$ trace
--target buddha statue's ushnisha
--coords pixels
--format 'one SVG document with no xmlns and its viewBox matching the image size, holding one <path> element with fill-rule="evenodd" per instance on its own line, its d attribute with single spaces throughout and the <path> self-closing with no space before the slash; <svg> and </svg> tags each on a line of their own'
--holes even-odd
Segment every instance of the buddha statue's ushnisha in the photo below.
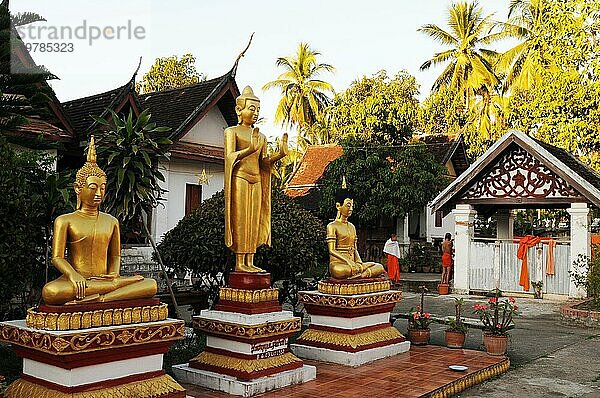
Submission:
<svg viewBox="0 0 600 398">
<path fill-rule="evenodd" d="M 225 129 L 225 172 L 224 185 L 225 207 L 225 244 L 235 255 L 236 261 L 235 272 L 265 272 L 254 265 L 254 256 L 258 247 L 264 244 L 271 245 L 271 172 L 273 163 L 287 155 L 287 134 L 284 134 L 278 151 L 270 156 L 268 155 L 266 138 L 254 125 L 258 119 L 260 108 L 260 101 L 254 94 L 250 87 L 246 86 L 240 96 L 236 98 L 235 108 L 238 118 L 238 125 Z"/>
<path fill-rule="evenodd" d="M 62 274 L 59 278 L 46 284 L 43 288 L 42 295 L 45 303 L 51 305 L 74 304 L 90 302 L 105 302 L 132 299 L 149 298 L 155 295 L 157 288 L 157 281 L 139 276 L 124 277 L 120 275 L 120 232 L 118 220 L 111 215 L 99 211 L 99 207 L 104 197 L 107 182 L 106 175 L 96 164 L 96 154 L 93 135 L 90 140 L 86 164 L 77 172 L 74 187 L 77 197 L 77 208 L 74 212 L 57 217 L 54 224 L 54 232 L 52 248 L 52 263 Z M 65 251 L 68 247 L 68 256 L 65 256 Z"/>
<path fill-rule="evenodd" d="M 356 229 L 354 225 L 348 221 L 348 217 L 352 214 L 354 203 L 349 192 L 346 188 L 344 178 L 344 182 L 340 191 L 336 196 L 336 201 L 337 215 L 335 220 L 327 225 L 327 241 L 330 258 L 329 269 L 331 277 L 338 279 L 360 279 L 377 277 L 385 273 L 385 269 L 381 264 L 373 262 L 363 262 L 357 250 L 357 238 Z"/>
</svg>

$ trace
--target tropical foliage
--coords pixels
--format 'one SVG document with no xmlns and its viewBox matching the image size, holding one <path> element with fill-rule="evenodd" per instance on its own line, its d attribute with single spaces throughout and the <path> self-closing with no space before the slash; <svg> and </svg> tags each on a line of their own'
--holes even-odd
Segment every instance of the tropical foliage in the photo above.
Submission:
<svg viewBox="0 0 600 398">
<path fill-rule="evenodd" d="M 263 90 L 272 89 L 279 89 L 282 95 L 276 111 L 274 121 L 284 126 L 296 127 L 302 136 L 306 136 L 306 131 L 310 129 L 312 125 L 323 118 L 325 108 L 331 104 L 331 100 L 329 96 L 334 90 L 331 84 L 319 78 L 322 73 L 334 71 L 334 66 L 319 62 L 318 58 L 321 54 L 317 51 L 312 49 L 307 43 L 300 43 L 295 55 L 278 58 L 276 62 L 277 67 L 282 67 L 285 71 L 279 75 L 276 80 L 269 82 L 263 86 Z"/>
<path fill-rule="evenodd" d="M 400 71 L 392 78 L 388 77 L 386 71 L 380 71 L 371 77 L 364 76 L 352 83 L 349 88 L 335 97 L 335 103 L 328 111 L 330 119 L 329 125 L 333 138 L 339 140 L 347 138 L 371 144 L 390 145 L 401 145 L 407 142 L 412 135 L 417 121 L 418 103 L 417 97 L 419 88 L 415 78 L 405 71 Z"/>
<path fill-rule="evenodd" d="M 424 25 L 420 30 L 449 48 L 436 54 L 421 66 L 425 69 L 443 63 L 446 67 L 435 83 L 431 94 L 421 108 L 419 123 L 425 131 L 462 132 L 470 155 L 478 156 L 510 128 L 526 131 L 541 140 L 566 149 L 600 170 L 600 133 L 598 126 L 600 89 L 599 30 L 600 3 L 582 0 L 511 0 L 506 22 L 492 22 L 490 16 L 485 16 L 477 2 L 459 2 L 449 8 L 448 19 L 449 31 L 432 24 Z M 482 47 L 508 37 L 517 43 L 502 54 Z M 438 95 L 445 88 L 456 97 Z M 457 106 L 456 96 L 464 102 L 464 107 Z"/>
<path fill-rule="evenodd" d="M 34 115 L 40 116 L 48 114 L 47 102 L 50 89 L 45 80 L 57 78 L 41 66 L 22 64 L 17 57 L 11 57 L 13 49 L 24 45 L 20 38 L 11 31 L 11 24 L 17 27 L 40 21 L 46 21 L 40 15 L 29 12 L 12 15 L 7 8 L 8 2 L 1 2 L 0 7 L 0 131 L 3 132 L 27 123 L 27 117 Z"/>
<path fill-rule="evenodd" d="M 510 126 L 530 132 L 538 139 L 563 148 L 600 170 L 600 128 L 597 121 L 600 116 L 600 60 L 597 55 L 600 51 L 600 45 L 598 29 L 600 10 L 600 3 L 580 0 L 569 0 L 562 2 L 547 0 L 544 4 L 544 16 L 538 26 L 538 37 L 536 41 L 537 57 L 541 66 L 539 70 L 539 84 L 534 85 L 527 90 L 515 90 L 510 105 Z"/>
<path fill-rule="evenodd" d="M 196 59 L 191 53 L 183 55 L 180 59 L 176 56 L 157 58 L 147 73 L 143 76 L 142 81 L 136 84 L 136 90 L 141 93 L 147 93 L 181 87 L 200 82 L 207 79 L 204 75 L 197 72 L 195 65 Z"/>
<path fill-rule="evenodd" d="M 421 65 L 421 70 L 425 70 L 435 65 L 442 64 L 446 65 L 444 70 L 434 83 L 432 90 L 436 91 L 442 87 L 448 87 L 458 92 L 464 100 L 465 107 L 469 107 L 475 95 L 487 96 L 499 84 L 499 80 L 494 71 L 491 61 L 498 56 L 497 52 L 483 47 L 499 39 L 498 35 L 491 32 L 495 25 L 490 14 L 485 17 L 477 2 L 468 2 L 462 1 L 450 5 L 448 24 L 451 31 L 447 31 L 434 24 L 427 24 L 418 29 L 440 43 L 450 48 L 436 54 Z"/>
<path fill-rule="evenodd" d="M 324 226 L 317 218 L 301 208 L 277 189 L 272 189 L 272 238 L 271 247 L 262 246 L 258 249 L 255 260 L 256 264 L 271 273 L 272 281 L 288 280 L 287 289 L 280 294 L 280 299 L 286 299 L 295 304 L 297 287 L 302 285 L 302 276 L 311 270 L 322 269 L 328 260 Z M 167 233 L 158 248 L 166 264 L 178 271 L 191 271 L 194 277 L 200 278 L 200 285 L 211 287 L 212 297 L 214 302 L 220 285 L 224 285 L 229 271 L 233 269 L 234 259 L 224 243 L 224 196 L 222 191 L 203 202 L 199 208 L 181 220 L 178 225 Z"/>
<path fill-rule="evenodd" d="M 328 219 L 335 217 L 335 196 L 345 175 L 348 187 L 354 201 L 355 213 L 352 222 L 360 226 L 376 225 L 381 217 L 399 217 L 414 210 L 421 211 L 427 202 L 449 183 L 444 176 L 446 172 L 445 168 L 439 164 L 423 144 L 415 144 L 399 146 L 369 145 L 360 139 L 347 138 L 342 142 L 344 154 L 328 166 L 321 181 L 323 187 L 319 203 L 321 218 Z"/>
<path fill-rule="evenodd" d="M 171 128 L 157 127 L 155 123 L 150 121 L 151 116 L 146 109 L 134 119 L 132 109 L 125 119 L 111 110 L 111 117 L 110 121 L 98 117 L 94 118 L 104 129 L 99 132 L 98 153 L 107 175 L 107 195 L 104 203 L 108 211 L 118 218 L 121 224 L 122 234 L 126 239 L 131 239 L 136 243 L 140 241 L 143 235 L 155 249 L 156 245 L 148 227 L 148 222 L 153 210 L 160 202 L 165 191 L 159 184 L 165 181 L 159 166 L 160 162 L 168 162 L 170 157 L 168 150 L 173 142 L 165 135 Z M 162 269 L 177 317 L 181 318 L 168 275 L 160 255 L 157 251 L 156 257 Z"/>
<path fill-rule="evenodd" d="M 507 37 L 511 37 L 518 40 L 518 44 L 502 54 L 498 61 L 497 69 L 506 76 L 503 83 L 503 91 L 510 89 L 514 91 L 524 91 L 540 84 L 542 64 L 539 49 L 544 37 L 543 27 L 545 18 L 552 18 L 546 6 L 548 0 L 512 0 L 509 7 L 508 20 L 502 24 L 502 34 Z"/>
<path fill-rule="evenodd" d="M 106 130 L 99 133 L 97 142 L 99 161 L 107 175 L 107 192 L 104 207 L 123 224 L 122 229 L 132 236 L 140 236 L 145 233 L 142 229 L 144 220 L 161 201 L 161 196 L 164 191 L 160 186 L 160 181 L 164 181 L 164 177 L 158 167 L 158 162 L 170 160 L 168 150 L 172 141 L 164 135 L 171 129 L 163 127 L 157 127 L 155 123 L 150 121 L 151 116 L 147 110 L 143 111 L 135 120 L 131 109 L 125 119 L 111 111 L 110 121 L 100 118 L 95 118 Z"/>
<path fill-rule="evenodd" d="M 37 304 L 40 298 L 41 288 L 48 279 L 56 275 L 52 268 L 48 269 L 51 224 L 56 216 L 72 209 L 72 180 L 52 170 L 51 165 L 53 161 L 49 156 L 39 152 L 25 151 L 16 152 L 0 137 L 0 214 L 0 256 L 0 320 L 16 319 L 24 317 L 27 309 Z"/>
</svg>

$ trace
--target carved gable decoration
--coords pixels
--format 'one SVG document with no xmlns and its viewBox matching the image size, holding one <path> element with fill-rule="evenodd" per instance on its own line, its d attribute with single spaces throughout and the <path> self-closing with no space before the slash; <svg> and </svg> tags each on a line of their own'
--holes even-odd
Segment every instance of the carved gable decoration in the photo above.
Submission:
<svg viewBox="0 0 600 398">
<path fill-rule="evenodd" d="M 579 193 L 562 178 L 552 171 L 527 151 L 520 147 L 514 148 L 506 152 L 494 166 L 486 173 L 477 178 L 476 183 L 463 195 L 463 199 L 486 199 L 509 198 L 530 198 L 534 199 L 545 198 L 559 198 L 580 197 Z"/>
</svg>

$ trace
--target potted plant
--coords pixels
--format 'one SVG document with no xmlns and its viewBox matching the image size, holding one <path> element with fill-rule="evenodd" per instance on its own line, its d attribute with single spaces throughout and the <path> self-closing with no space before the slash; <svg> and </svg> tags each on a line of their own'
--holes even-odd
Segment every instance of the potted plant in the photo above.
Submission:
<svg viewBox="0 0 600 398">
<path fill-rule="evenodd" d="M 483 325 L 483 338 L 486 352 L 491 355 L 505 355 L 508 342 L 508 331 L 514 328 L 513 316 L 519 314 L 515 299 L 511 297 L 507 299 L 500 300 L 501 291 L 497 288 L 494 292 L 494 296 L 490 298 L 487 305 L 477 304 L 474 305 L 474 313 L 478 315 Z"/>
<path fill-rule="evenodd" d="M 542 289 L 543 285 L 543 281 L 532 281 L 531 284 L 534 290 L 534 298 L 537 299 L 541 299 L 543 296 Z"/>
<path fill-rule="evenodd" d="M 464 303 L 464 299 L 460 298 L 455 298 L 455 318 L 450 317 L 448 320 L 448 327 L 445 332 L 445 339 L 447 347 L 452 348 L 462 348 L 464 344 L 468 327 L 462 320 L 461 311 L 462 313 L 462 307 Z"/>
<path fill-rule="evenodd" d="M 423 285 L 422 287 L 421 300 L 421 305 L 416 307 L 416 310 L 413 306 L 409 312 L 408 327 L 408 333 L 412 345 L 424 345 L 429 342 L 430 334 L 429 326 L 431 322 L 431 314 L 423 311 L 424 294 L 426 289 Z"/>
</svg>

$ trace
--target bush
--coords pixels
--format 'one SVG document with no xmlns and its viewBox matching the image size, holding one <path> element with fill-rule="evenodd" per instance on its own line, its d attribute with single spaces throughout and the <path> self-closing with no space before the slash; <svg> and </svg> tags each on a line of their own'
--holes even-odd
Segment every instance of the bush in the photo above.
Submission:
<svg viewBox="0 0 600 398">
<path fill-rule="evenodd" d="M 0 287 L 0 320 L 23 318 L 28 307 L 36 305 L 40 298 L 41 289 L 46 279 L 46 266 L 49 256 L 50 233 L 53 219 L 65 209 L 69 199 L 69 192 L 65 189 L 66 178 L 49 169 L 49 156 L 36 152 L 16 152 L 0 138 L 0 214 Z M 57 275 L 54 267 L 50 267 L 50 278 Z"/>
<path fill-rule="evenodd" d="M 587 292 L 588 297 L 593 298 L 595 307 L 600 308 L 600 257 L 597 251 L 597 247 L 593 247 L 593 250 L 597 252 L 591 259 L 582 255 L 579 256 L 574 265 L 574 271 L 570 272 L 571 277 L 578 288 L 584 288 Z"/>
<path fill-rule="evenodd" d="M 271 273 L 272 282 L 280 280 L 288 281 L 280 295 L 281 300 L 289 300 L 295 307 L 296 301 L 295 292 L 302 283 L 302 277 L 304 273 L 321 267 L 328 262 L 328 253 L 325 238 L 325 229 L 320 220 L 301 208 L 281 192 L 274 189 L 272 193 L 272 247 L 262 246 L 258 249 L 255 259 L 255 264 Z M 178 271 L 191 271 L 194 277 L 200 278 L 199 284 L 211 290 L 213 302 L 217 295 L 218 287 L 224 285 L 229 271 L 234 268 L 234 257 L 224 245 L 224 196 L 222 191 L 202 203 L 199 208 L 181 220 L 176 227 L 167 233 L 158 248 L 166 265 Z"/>
</svg>

